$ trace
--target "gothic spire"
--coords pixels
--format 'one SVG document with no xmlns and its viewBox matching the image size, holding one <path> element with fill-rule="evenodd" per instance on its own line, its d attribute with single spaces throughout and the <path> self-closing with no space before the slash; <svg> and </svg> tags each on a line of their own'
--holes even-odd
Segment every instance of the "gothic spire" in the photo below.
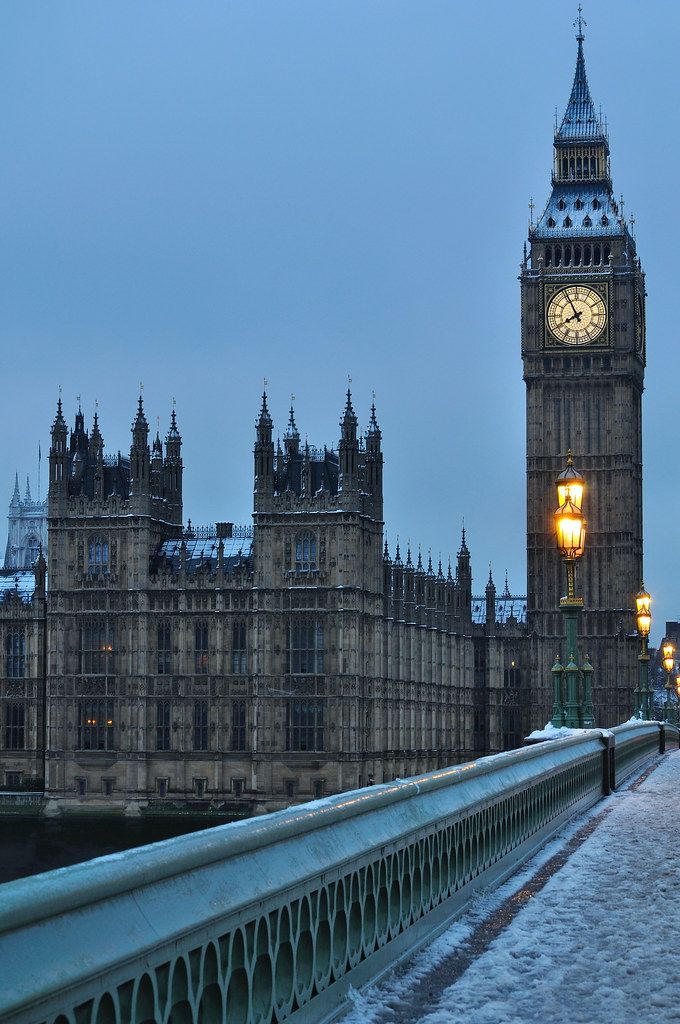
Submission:
<svg viewBox="0 0 680 1024">
<path fill-rule="evenodd" d="M 175 439 L 173 440 L 181 439 L 178 429 L 177 425 L 175 408 L 173 403 L 173 406 L 171 416 L 171 422 L 170 426 L 166 440 Z"/>
<path fill-rule="evenodd" d="M 464 523 L 462 529 L 461 539 L 461 543 L 458 554 L 461 555 L 465 555 L 469 556 L 470 553 L 466 541 L 466 533 Z"/>
<path fill-rule="evenodd" d="M 555 136 L 556 142 L 606 142 L 606 132 L 595 109 L 588 84 L 583 47 L 583 27 L 586 22 L 582 19 L 579 7 L 579 14 L 575 24 L 577 31 L 576 37 L 578 46 L 575 74 L 569 99 L 561 124 Z"/>
<path fill-rule="evenodd" d="M 136 417 L 133 426 L 133 430 L 137 430 L 148 431 L 148 424 L 144 413 L 143 404 L 143 400 L 141 391 L 138 400 L 138 407 Z M 174 409 L 173 411 L 173 417 L 174 415 Z"/>
<path fill-rule="evenodd" d="M 294 413 L 293 400 L 293 396 L 291 396 L 291 404 L 289 412 L 289 418 L 285 434 L 284 435 L 284 440 L 287 438 L 296 438 L 299 440 L 300 436 L 296 425 Z"/>
<path fill-rule="evenodd" d="M 27 474 L 26 481 L 25 501 L 29 503 L 32 499 L 31 496 L 29 476 Z"/>
<path fill-rule="evenodd" d="M 380 433 L 380 429 L 377 421 L 376 414 L 376 410 L 375 403 L 373 400 L 371 407 L 371 413 L 369 422 L 368 431 L 369 435 L 374 434 Z M 348 393 L 349 396 L 349 390 Z"/>
<path fill-rule="evenodd" d="M 272 426 L 272 419 L 268 409 L 266 389 L 264 390 L 262 396 L 262 402 L 257 427 Z"/>
<path fill-rule="evenodd" d="M 18 471 L 15 471 L 15 485 L 13 494 L 12 499 L 12 504 L 16 503 L 20 503 L 21 499 L 18 481 Z"/>
</svg>

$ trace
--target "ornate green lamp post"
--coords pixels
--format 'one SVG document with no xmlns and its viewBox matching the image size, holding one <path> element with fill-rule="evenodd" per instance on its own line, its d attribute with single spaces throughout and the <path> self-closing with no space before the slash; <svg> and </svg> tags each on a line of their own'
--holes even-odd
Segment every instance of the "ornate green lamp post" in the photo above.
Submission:
<svg viewBox="0 0 680 1024">
<path fill-rule="evenodd" d="M 680 728 L 680 675 L 676 675 L 676 696 L 677 700 L 676 707 L 676 723 Z"/>
<path fill-rule="evenodd" d="M 662 661 L 664 669 L 667 673 L 667 680 L 665 685 L 666 693 L 666 701 L 664 718 L 664 722 L 672 723 L 672 711 L 671 694 L 674 688 L 671 678 L 675 663 L 675 649 L 673 644 L 670 640 L 666 639 L 663 644 L 662 649 L 663 657 Z"/>
<path fill-rule="evenodd" d="M 563 724 L 571 728 L 582 725 L 587 728 L 594 726 L 591 689 L 592 668 L 589 663 L 585 672 L 580 668 L 577 643 L 578 621 L 583 605 L 583 599 L 575 594 L 575 562 L 583 555 L 585 547 L 586 523 L 582 511 L 584 481 L 573 465 L 573 454 L 569 450 L 566 469 L 556 479 L 558 507 L 554 515 L 557 546 L 565 562 L 567 573 L 567 595 L 560 600 L 560 607 L 565 619 L 566 647 L 567 662 L 560 674 L 557 665 L 553 671 L 555 697 L 552 723 L 558 727 Z M 563 706 L 561 700 L 561 677 L 566 681 L 566 700 Z M 579 679 L 583 679 L 583 704 L 579 699 Z M 560 692 L 558 700 L 558 684 L 560 684 Z"/>
<path fill-rule="evenodd" d="M 636 707 L 635 712 L 636 716 L 645 720 L 651 720 L 651 691 L 649 685 L 649 664 L 648 641 L 651 625 L 651 597 L 643 585 L 636 597 L 636 610 L 637 628 L 641 641 L 641 653 L 638 658 L 639 667 L 638 686 L 635 691 L 636 699 Z"/>
</svg>

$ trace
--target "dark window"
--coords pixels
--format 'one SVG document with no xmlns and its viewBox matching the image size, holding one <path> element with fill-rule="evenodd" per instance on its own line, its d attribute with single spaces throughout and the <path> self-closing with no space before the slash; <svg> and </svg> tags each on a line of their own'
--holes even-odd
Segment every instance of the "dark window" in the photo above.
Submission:
<svg viewBox="0 0 680 1024">
<path fill-rule="evenodd" d="M 231 783 L 232 787 L 232 792 L 235 798 L 239 798 L 243 795 L 244 781 L 243 779 L 238 779 L 234 778 Z"/>
<path fill-rule="evenodd" d="M 208 624 L 205 622 L 199 622 L 195 624 L 195 672 L 198 674 L 207 674 L 209 667 L 208 632 Z"/>
<path fill-rule="evenodd" d="M 21 703 L 10 703 L 6 705 L 5 718 L 5 747 L 9 750 L 21 750 L 25 749 L 25 706 Z"/>
<path fill-rule="evenodd" d="M 79 797 L 84 797 L 86 794 L 86 779 L 82 777 L 77 777 L 75 780 L 77 793 Z"/>
<path fill-rule="evenodd" d="M 590 217 L 586 216 L 583 221 L 583 225 L 584 227 L 588 227 L 592 226 L 592 221 Z"/>
<path fill-rule="evenodd" d="M 592 202 L 592 208 L 595 210 L 599 209 L 601 205 L 598 199 L 594 198 Z"/>
<path fill-rule="evenodd" d="M 103 574 L 109 572 L 109 548 L 108 541 L 100 536 L 90 538 L 88 545 L 88 573 L 93 574 Z"/>
<path fill-rule="evenodd" d="M 555 220 L 551 217 L 549 217 L 547 223 L 547 224 L 549 228 L 553 228 L 557 225 L 556 224 Z"/>
<path fill-rule="evenodd" d="M 582 201 L 578 198 L 577 198 L 574 204 L 574 209 L 578 210 L 582 209 L 583 205 Z"/>
<path fill-rule="evenodd" d="M 520 671 L 513 660 L 510 665 L 511 666 L 504 669 L 504 688 L 518 688 L 520 685 Z"/>
<path fill-rule="evenodd" d="M 284 783 L 284 791 L 287 798 L 292 800 L 295 795 L 295 784 L 294 780 L 286 780 Z"/>
<path fill-rule="evenodd" d="M 197 798 L 203 798 L 205 794 L 207 786 L 207 779 L 195 779 L 194 782 L 195 790 Z"/>
<path fill-rule="evenodd" d="M 168 778 L 157 778 L 156 781 L 158 794 L 160 798 L 164 798 L 167 796 L 168 788 Z"/>
<path fill-rule="evenodd" d="M 313 784 L 313 792 L 315 800 L 321 799 L 324 795 L 325 784 L 324 780 L 315 780 Z"/>
<path fill-rule="evenodd" d="M 206 701 L 195 701 L 194 706 L 194 743 L 193 745 L 195 750 L 208 750 L 208 705 Z"/>
<path fill-rule="evenodd" d="M 160 751 L 170 750 L 171 720 L 171 708 L 170 701 L 161 701 L 156 702 L 156 749 Z"/>
<path fill-rule="evenodd" d="M 114 778 L 102 778 L 102 786 L 103 792 L 105 796 L 110 796 L 113 794 L 114 782 Z"/>
<path fill-rule="evenodd" d="M 232 702 L 232 750 L 237 751 L 246 751 L 246 701 L 237 700 Z"/>
<path fill-rule="evenodd" d="M 309 700 L 307 701 L 291 701 L 287 703 L 286 712 L 286 749 L 292 751 L 321 751 L 325 750 L 324 741 L 324 702 L 320 700 Z"/>
<path fill-rule="evenodd" d="M 168 620 L 159 624 L 157 630 L 157 652 L 158 656 L 157 667 L 158 674 L 171 674 L 173 669 L 172 662 L 172 636 L 171 625 Z"/>
<path fill-rule="evenodd" d="M 12 630 L 7 634 L 6 641 L 6 676 L 10 678 L 22 678 L 25 674 L 25 635 L 23 631 L 17 630 Z"/>
<path fill-rule="evenodd" d="M 565 202 L 561 199 L 560 199 L 557 205 L 559 210 L 562 211 L 566 208 L 566 206 Z"/>
<path fill-rule="evenodd" d="M 84 701 L 78 703 L 78 749 L 85 750 L 114 750 L 114 728 L 113 701 Z"/>
<path fill-rule="evenodd" d="M 608 226 L 609 222 L 609 220 L 606 215 L 603 215 L 601 219 L 601 225 L 604 226 Z"/>
<path fill-rule="evenodd" d="M 237 621 L 233 623 L 232 636 L 232 673 L 243 673 L 247 672 L 247 629 L 245 621 Z"/>
<path fill-rule="evenodd" d="M 292 622 L 289 627 L 289 672 L 296 674 L 312 674 L 324 672 L 324 626 L 319 620 L 304 618 Z"/>
<path fill-rule="evenodd" d="M 9 771 L 5 773 L 5 786 L 11 789 L 20 789 L 22 778 L 22 772 L 17 772 Z"/>
<path fill-rule="evenodd" d="M 114 670 L 114 631 L 112 623 L 105 621 L 98 620 L 81 626 L 80 631 L 80 670 L 83 675 L 95 675 L 112 674 Z"/>
<path fill-rule="evenodd" d="M 296 537 L 295 546 L 295 568 L 297 572 L 304 572 L 316 570 L 317 566 L 317 545 L 316 538 L 309 533 L 304 533 Z"/>
<path fill-rule="evenodd" d="M 562 225 L 566 228 L 570 228 L 572 227 L 572 223 L 571 218 L 567 216 L 564 220 Z"/>
</svg>

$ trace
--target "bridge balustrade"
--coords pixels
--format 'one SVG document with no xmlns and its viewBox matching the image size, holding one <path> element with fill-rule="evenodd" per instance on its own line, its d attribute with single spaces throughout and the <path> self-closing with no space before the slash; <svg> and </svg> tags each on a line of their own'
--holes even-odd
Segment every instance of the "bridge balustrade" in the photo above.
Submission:
<svg viewBox="0 0 680 1024">
<path fill-rule="evenodd" d="M 403 780 L 342 794 L 259 818 L 238 822 L 13 882 L 0 887 L 0 1019 L 5 1024 L 212 1024 L 259 1024 L 332 1021 L 341 1014 L 347 991 L 379 977 L 442 931 L 478 890 L 507 878 L 571 817 L 596 803 L 610 788 L 615 770 L 619 781 L 662 747 L 666 736 L 678 731 L 652 723 L 631 723 L 607 733 L 593 730 Z"/>
</svg>

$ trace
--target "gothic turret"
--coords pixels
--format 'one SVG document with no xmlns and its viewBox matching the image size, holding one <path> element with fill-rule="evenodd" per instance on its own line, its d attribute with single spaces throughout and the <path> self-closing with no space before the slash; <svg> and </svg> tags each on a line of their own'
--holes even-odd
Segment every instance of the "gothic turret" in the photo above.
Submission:
<svg viewBox="0 0 680 1024">
<path fill-rule="evenodd" d="M 274 486 L 274 450 L 272 426 L 272 419 L 268 409 L 266 392 L 263 392 L 260 412 L 256 427 L 256 440 L 254 450 L 254 505 L 255 511 L 263 510 L 265 506 L 272 498 Z"/>
<path fill-rule="evenodd" d="M 371 407 L 371 414 L 367 433 L 365 454 L 366 462 L 366 486 L 369 493 L 373 496 L 374 504 L 374 513 L 377 519 L 382 519 L 383 513 L 383 457 L 381 447 L 382 435 L 376 417 L 375 402 Z"/>
<path fill-rule="evenodd" d="M 485 590 L 485 625 L 487 634 L 495 633 L 496 617 L 496 588 L 493 580 L 491 566 L 489 568 L 489 576 Z"/>
<path fill-rule="evenodd" d="M 466 622 L 470 621 L 471 617 L 472 583 L 472 577 L 470 561 L 470 553 L 467 545 L 465 527 L 462 527 L 461 543 L 457 557 L 457 571 L 456 575 L 457 591 L 456 613 Z"/>
<path fill-rule="evenodd" d="M 18 508 L 21 503 L 21 499 L 19 486 L 18 481 L 18 471 L 15 474 L 15 484 L 10 506 L 11 509 Z"/>
<path fill-rule="evenodd" d="M 351 392 L 348 387 L 344 414 L 340 422 L 341 434 L 339 449 L 340 489 L 344 495 L 356 491 L 359 448 L 357 433 L 358 422 L 352 406 Z"/>
<path fill-rule="evenodd" d="M 49 459 L 50 469 L 50 495 L 55 494 L 66 495 L 68 490 L 67 426 L 63 415 L 61 398 L 59 396 L 56 416 L 51 429 L 51 443 Z"/>
<path fill-rule="evenodd" d="M 158 430 L 152 446 L 152 452 L 150 470 L 150 487 L 152 497 L 164 497 L 163 466 L 163 455 L 162 444 Z"/>
<path fill-rule="evenodd" d="M 133 496 L 149 493 L 150 456 L 148 441 L 149 427 L 144 413 L 142 396 L 139 394 L 137 414 L 132 426 L 132 444 L 130 452 L 131 474 L 131 492 Z"/>
<path fill-rule="evenodd" d="M 95 411 L 90 442 L 90 453 L 93 464 L 93 475 L 94 479 L 93 490 L 93 497 L 97 500 L 101 500 L 105 497 L 104 490 L 104 459 L 103 455 L 104 445 L 103 439 L 100 431 L 97 411 Z"/>
<path fill-rule="evenodd" d="M 173 406 L 170 428 L 166 436 L 165 449 L 165 457 L 163 469 L 164 475 L 164 494 L 166 499 L 174 508 L 176 521 L 181 523 L 182 517 L 182 485 L 183 465 L 181 455 L 182 439 L 177 426 L 175 410 Z"/>
</svg>

